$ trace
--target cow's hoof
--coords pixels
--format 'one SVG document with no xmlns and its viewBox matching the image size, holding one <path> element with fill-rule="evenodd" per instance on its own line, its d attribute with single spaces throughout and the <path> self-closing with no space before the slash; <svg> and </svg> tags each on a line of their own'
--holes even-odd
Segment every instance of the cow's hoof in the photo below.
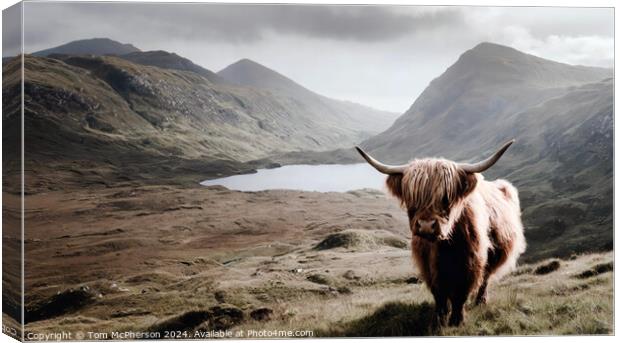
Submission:
<svg viewBox="0 0 620 343">
<path fill-rule="evenodd" d="M 447 322 L 447 317 L 446 315 L 440 316 L 442 315 L 435 315 L 431 323 L 431 328 L 434 333 L 438 332 L 441 328 L 446 326 Z"/>
<path fill-rule="evenodd" d="M 487 303 L 487 298 L 485 295 L 484 297 L 480 297 L 476 298 L 475 305 L 486 305 Z"/>
<path fill-rule="evenodd" d="M 448 325 L 453 327 L 457 327 L 461 325 L 463 321 L 463 317 L 462 315 L 460 315 L 455 316 L 451 316 L 449 321 Z"/>
</svg>

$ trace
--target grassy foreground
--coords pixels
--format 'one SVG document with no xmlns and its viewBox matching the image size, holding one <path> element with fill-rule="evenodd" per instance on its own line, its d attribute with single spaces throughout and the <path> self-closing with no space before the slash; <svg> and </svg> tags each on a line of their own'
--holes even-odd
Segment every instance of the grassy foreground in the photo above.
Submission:
<svg viewBox="0 0 620 343">
<path fill-rule="evenodd" d="M 591 253 L 560 260 L 548 260 L 520 266 L 516 272 L 492 283 L 487 306 L 468 309 L 464 325 L 432 334 L 428 329 L 434 301 L 423 283 L 416 279 L 408 243 L 407 217 L 396 203 L 379 192 L 366 190 L 343 193 L 284 191 L 238 192 L 216 187 L 128 186 L 119 188 L 90 190 L 75 194 L 55 192 L 29 196 L 28 202 L 34 210 L 26 215 L 31 227 L 26 234 L 26 335 L 45 335 L 63 331 L 75 333 L 93 331 L 114 339 L 114 332 L 153 332 L 182 331 L 186 338 L 207 338 L 196 334 L 212 330 L 249 331 L 312 330 L 314 337 L 339 336 L 490 335 L 611 334 L 613 329 L 613 253 Z M 63 226 L 48 225 L 62 221 Z"/>
<path fill-rule="evenodd" d="M 267 323 L 257 323 L 241 326 L 246 329 L 303 330 L 314 329 L 317 336 L 340 336 L 357 337 L 442 335 L 459 336 L 482 335 L 556 335 L 579 334 L 613 334 L 613 253 L 583 255 L 566 260 L 548 260 L 532 265 L 525 265 L 491 286 L 489 304 L 477 307 L 468 306 L 465 323 L 458 328 L 446 328 L 437 333 L 430 332 L 429 325 L 433 310 L 432 297 L 423 284 L 405 285 L 376 285 L 370 288 L 354 290 L 351 295 L 330 300 L 305 298 L 295 303 L 286 304 L 288 317 Z"/>
</svg>

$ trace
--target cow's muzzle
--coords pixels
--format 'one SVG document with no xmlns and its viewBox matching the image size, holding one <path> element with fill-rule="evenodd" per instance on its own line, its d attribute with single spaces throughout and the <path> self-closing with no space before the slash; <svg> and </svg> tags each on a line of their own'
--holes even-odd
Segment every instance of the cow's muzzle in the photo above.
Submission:
<svg viewBox="0 0 620 343">
<path fill-rule="evenodd" d="M 425 239 L 433 242 L 440 238 L 440 229 L 439 224 L 437 220 L 431 219 L 433 220 L 417 220 L 415 223 L 412 231 L 414 235 Z"/>
</svg>

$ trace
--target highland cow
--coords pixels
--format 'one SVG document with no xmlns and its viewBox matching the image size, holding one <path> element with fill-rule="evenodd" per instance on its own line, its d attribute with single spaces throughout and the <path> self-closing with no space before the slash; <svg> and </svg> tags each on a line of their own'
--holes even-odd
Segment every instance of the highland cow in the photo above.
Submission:
<svg viewBox="0 0 620 343">
<path fill-rule="evenodd" d="M 456 326 L 462 323 L 464 315 L 464 306 L 470 294 L 476 293 L 475 304 L 485 303 L 487 299 L 487 286 L 491 276 L 497 277 L 514 268 L 517 259 L 525 250 L 526 246 L 520 214 L 520 208 L 517 190 L 506 180 L 486 181 L 480 173 L 494 165 L 514 141 L 507 143 L 490 158 L 475 164 L 458 163 L 438 158 L 416 159 L 405 165 L 397 166 L 386 165 L 374 159 L 361 149 L 357 149 L 367 162 L 380 172 L 388 175 L 386 183 L 389 191 L 400 200 L 402 207 L 407 211 L 412 238 L 412 255 L 422 278 L 432 293 L 435 301 L 434 326 L 442 326 L 447 324 Z"/>
</svg>

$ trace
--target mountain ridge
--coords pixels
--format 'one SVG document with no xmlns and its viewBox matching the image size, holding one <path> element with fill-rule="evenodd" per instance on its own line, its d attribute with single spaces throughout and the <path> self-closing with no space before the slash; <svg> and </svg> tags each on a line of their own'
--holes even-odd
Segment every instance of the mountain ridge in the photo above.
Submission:
<svg viewBox="0 0 620 343">
<path fill-rule="evenodd" d="M 45 57 L 52 54 L 64 54 L 79 55 L 83 54 L 102 55 L 109 55 L 107 54 L 120 55 L 134 52 L 138 52 L 142 51 L 131 44 L 122 43 L 108 38 L 92 38 L 90 39 L 76 40 L 51 48 L 37 51 L 32 53 L 32 55 L 40 57 Z"/>
<path fill-rule="evenodd" d="M 166 69 L 174 69 L 194 72 L 205 77 L 212 82 L 223 82 L 224 80 L 215 73 L 205 68 L 194 63 L 190 60 L 175 53 L 162 50 L 155 50 L 151 51 L 138 51 L 126 54 L 118 55 L 122 58 L 138 64 L 158 67 Z"/>
</svg>

